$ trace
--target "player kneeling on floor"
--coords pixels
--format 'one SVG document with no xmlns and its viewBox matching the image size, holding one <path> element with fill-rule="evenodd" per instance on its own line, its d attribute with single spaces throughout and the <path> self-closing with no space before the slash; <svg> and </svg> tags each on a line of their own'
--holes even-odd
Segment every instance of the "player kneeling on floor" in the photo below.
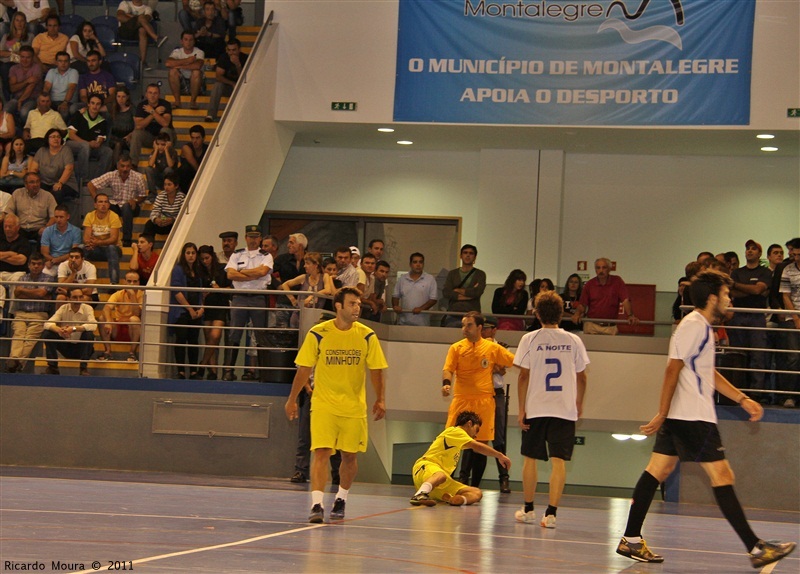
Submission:
<svg viewBox="0 0 800 574">
<path fill-rule="evenodd" d="M 504 468 L 509 469 L 512 463 L 508 457 L 485 444 L 474 440 L 478 435 L 482 422 L 481 418 L 472 411 L 462 411 L 457 416 L 455 426 L 449 427 L 439 434 L 423 456 L 417 460 L 413 468 L 413 477 L 417 492 L 410 500 L 411 504 L 417 506 L 433 506 L 440 500 L 455 506 L 474 504 L 482 499 L 482 491 L 476 487 L 467 486 L 453 479 L 451 475 L 457 466 L 463 449 L 472 449 L 478 453 L 497 458 Z"/>
</svg>

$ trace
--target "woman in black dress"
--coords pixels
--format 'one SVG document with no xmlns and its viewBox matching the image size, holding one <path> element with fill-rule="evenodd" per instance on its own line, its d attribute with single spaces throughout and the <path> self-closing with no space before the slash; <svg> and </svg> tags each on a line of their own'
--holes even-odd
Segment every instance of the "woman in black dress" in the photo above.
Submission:
<svg viewBox="0 0 800 574">
<path fill-rule="evenodd" d="M 212 246 L 208 245 L 203 245 L 198 249 L 200 265 L 200 275 L 203 287 L 211 289 L 204 295 L 204 322 L 205 328 L 203 329 L 205 344 L 203 357 L 199 364 L 205 366 L 200 368 L 199 375 L 202 376 L 203 370 L 207 368 L 206 380 L 217 380 L 218 348 L 223 334 L 224 328 L 228 321 L 230 297 L 230 282 L 222 264 L 218 262 L 217 256 Z"/>
</svg>

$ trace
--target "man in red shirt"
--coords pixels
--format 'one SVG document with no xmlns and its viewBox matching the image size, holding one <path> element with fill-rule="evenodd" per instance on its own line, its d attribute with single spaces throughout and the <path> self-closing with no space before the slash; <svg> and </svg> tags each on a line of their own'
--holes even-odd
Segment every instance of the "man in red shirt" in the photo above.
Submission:
<svg viewBox="0 0 800 574">
<path fill-rule="evenodd" d="M 629 324 L 634 325 L 638 324 L 639 320 L 633 313 L 625 282 L 619 277 L 610 275 L 611 263 L 608 258 L 600 258 L 595 261 L 596 277 L 585 283 L 573 319 L 577 324 L 583 316 L 592 319 L 605 319 L 616 320 L 619 314 L 619 307 L 621 303 Z M 584 325 L 584 334 L 599 334 L 616 335 L 618 331 L 615 323 L 586 321 Z"/>
</svg>

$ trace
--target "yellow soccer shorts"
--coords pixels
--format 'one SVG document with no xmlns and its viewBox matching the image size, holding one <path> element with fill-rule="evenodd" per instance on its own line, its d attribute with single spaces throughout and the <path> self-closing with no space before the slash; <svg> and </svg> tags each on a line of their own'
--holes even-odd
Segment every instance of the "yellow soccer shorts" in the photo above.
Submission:
<svg viewBox="0 0 800 574">
<path fill-rule="evenodd" d="M 358 418 L 338 416 L 325 411 L 313 410 L 311 414 L 310 428 L 311 432 L 311 450 L 322 448 L 329 448 L 351 453 L 366 451 L 368 438 L 366 417 Z"/>
<path fill-rule="evenodd" d="M 452 496 L 456 495 L 460 490 L 467 486 L 455 480 L 444 471 L 441 467 L 436 464 L 420 458 L 415 464 L 413 468 L 413 477 L 415 488 L 419 489 L 422 484 L 429 478 L 438 472 L 443 472 L 447 477 L 445 482 L 436 487 L 429 495 L 433 500 L 441 501 L 444 494 L 446 493 Z"/>
</svg>

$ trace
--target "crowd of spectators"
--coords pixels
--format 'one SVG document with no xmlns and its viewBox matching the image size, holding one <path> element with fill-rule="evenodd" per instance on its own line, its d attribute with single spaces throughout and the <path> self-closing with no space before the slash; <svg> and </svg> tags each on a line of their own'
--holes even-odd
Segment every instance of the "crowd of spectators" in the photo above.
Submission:
<svg viewBox="0 0 800 574">
<path fill-rule="evenodd" d="M 141 102 L 132 102 L 130 90 L 116 81 L 106 60 L 108 54 L 94 22 L 85 21 L 65 34 L 61 30 L 60 3 L 58 12 L 46 2 L 3 1 L 4 21 L 0 23 L 0 190 L 10 194 L 23 187 L 26 173 L 38 172 L 41 188 L 52 194 L 58 204 L 74 201 L 89 182 L 111 171 L 125 152 L 129 154 L 134 170 L 138 170 L 142 147 L 156 144 L 145 169 L 151 202 L 164 190 L 164 177 L 175 174 L 179 188 L 188 189 L 207 150 L 204 126 L 196 125 L 190 129 L 190 141 L 178 151 L 173 123 L 173 109 L 181 108 L 181 94 L 190 95 L 189 107 L 197 108 L 197 97 L 202 92 L 207 59 L 217 59 L 218 82 L 214 89 L 207 119 L 216 120 L 220 99 L 230 94 L 246 62 L 235 28 L 242 23 L 241 0 L 185 1 L 178 18 L 184 27 L 180 44 L 166 60 L 174 103 L 166 102 L 157 83 L 146 86 Z M 148 45 L 152 42 L 160 47 L 167 38 L 156 33 L 157 1 L 123 0 L 116 10 L 120 40 L 139 40 L 139 53 L 145 70 Z M 168 232 L 170 215 L 152 219 L 151 233 Z M 172 214 L 177 211 L 173 193 L 168 204 Z M 125 229 L 123 240 L 132 240 Z"/>
<path fill-rule="evenodd" d="M 362 255 L 357 246 L 340 246 L 330 258 L 310 249 L 307 237 L 300 233 L 288 236 L 286 253 L 279 253 L 279 240 L 254 225 L 245 227 L 246 247 L 240 249 L 238 231 L 220 233 L 221 249 L 186 242 L 172 271 L 172 287 L 200 287 L 206 291 L 172 290 L 167 322 L 172 335 L 177 377 L 235 380 L 239 347 L 243 340 L 249 349 L 292 347 L 296 342 L 286 336 L 298 327 L 298 308 L 325 308 L 338 287 L 353 286 L 362 292 L 362 318 L 401 325 L 445 325 L 469 311 L 481 311 L 481 297 L 486 287 L 486 274 L 476 267 L 477 247 L 465 244 L 460 251 L 461 265 L 447 274 L 441 302 L 434 277 L 424 271 L 425 256 L 417 251 L 409 256 L 409 272 L 399 273 L 390 294 L 388 286 L 391 266 L 383 257 L 384 241 L 374 238 Z M 791 407 L 796 405 L 800 351 L 800 237 L 787 241 L 788 259 L 781 245 L 771 244 L 762 263 L 762 246 L 754 240 L 746 241 L 743 266 L 735 253 L 703 253 L 687 265 L 673 310 L 676 324 L 684 314 L 680 305 L 692 305 L 687 287 L 693 276 L 709 268 L 731 274 L 734 311 L 715 331 L 719 344 L 741 353 L 748 388 L 762 390 L 761 400 Z M 40 187 L 37 173 L 27 173 L 24 188 L 17 190 L 4 207 L 4 237 L 0 252 L 3 280 L 16 280 L 23 275 L 34 280 L 88 284 L 78 291 L 59 288 L 18 289 L 20 299 L 51 292 L 60 308 L 67 303 L 78 314 L 78 302 L 91 306 L 97 303 L 97 271 L 89 260 L 108 260 L 112 284 L 118 284 L 124 217 L 130 217 L 147 192 L 143 177 L 138 177 L 136 194 L 120 190 L 115 199 L 97 189 L 116 186 L 90 183 L 96 209 L 85 218 L 83 233 L 69 222 L 69 208 Z M 590 334 L 615 335 L 619 323 L 639 323 L 625 280 L 611 272 L 612 261 L 600 257 L 594 264 L 595 276 L 584 282 L 578 273 L 567 277 L 560 297 L 565 301 L 561 328 Z M 145 231 L 133 243 L 124 284 L 146 284 L 158 259 L 153 234 L 169 231 L 183 198 L 176 174 L 167 174 Z M 540 327 L 530 311 L 537 294 L 557 289 L 550 278 L 537 278 L 527 284 L 526 272 L 515 268 L 495 291 L 490 304 L 500 330 L 533 330 Z M 130 343 L 129 360 L 138 358 L 139 325 L 134 290 L 124 288 L 100 318 L 98 332 L 107 346 L 98 359 L 109 358 L 111 341 L 120 336 Z M 19 319 L 9 369 L 17 370 L 31 351 L 29 339 L 38 335 L 29 323 L 41 316 L 41 308 L 26 304 Z M 131 176 L 130 159 L 123 155 L 116 171 L 103 176 L 123 183 Z M 243 381 L 257 379 L 249 363 L 242 375 Z M 50 322 L 54 334 L 62 333 L 59 319 Z M 286 296 L 261 294 L 263 290 L 286 291 Z M 745 310 L 799 311 L 769 314 Z M 71 335 L 71 339 L 87 341 L 89 334 Z M 771 353 L 771 348 L 793 351 Z M 94 332 L 88 323 L 84 332 Z"/>
<path fill-rule="evenodd" d="M 684 276 L 678 281 L 678 293 L 673 308 L 673 318 L 677 324 L 684 315 L 680 305 L 692 305 L 687 287 L 695 275 L 708 269 L 714 269 L 730 275 L 733 282 L 731 295 L 734 312 L 729 313 L 722 327 L 715 329 L 716 342 L 726 350 L 725 366 L 746 369 L 738 373 L 740 386 L 758 390 L 758 400 L 764 404 L 779 404 L 791 409 L 798 405 L 796 393 L 800 391 L 800 294 L 800 238 L 793 238 L 785 243 L 786 250 L 779 244 L 770 244 L 765 254 L 760 243 L 753 239 L 748 239 L 744 245 L 744 266 L 735 250 L 716 254 L 706 251 L 699 253 L 696 259 L 686 264 Z"/>
</svg>

